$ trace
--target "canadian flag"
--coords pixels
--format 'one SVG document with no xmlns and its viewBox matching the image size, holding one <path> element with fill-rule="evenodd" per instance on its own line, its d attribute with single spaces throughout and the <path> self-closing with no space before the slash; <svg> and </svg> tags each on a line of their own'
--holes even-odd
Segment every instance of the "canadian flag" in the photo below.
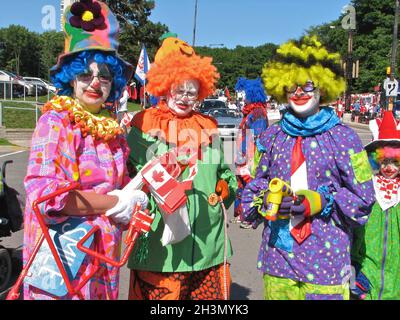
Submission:
<svg viewBox="0 0 400 320">
<path fill-rule="evenodd" d="M 131 120 L 133 119 L 133 115 L 131 113 L 127 112 L 126 112 L 123 117 L 121 121 L 121 125 L 122 123 L 125 127 L 129 128 L 131 125 Z"/>
<path fill-rule="evenodd" d="M 171 214 L 175 212 L 180 207 L 186 203 L 187 197 L 184 191 L 191 189 L 193 180 L 197 173 L 197 155 L 193 155 L 188 161 L 189 173 L 188 178 L 182 181 L 178 181 L 177 179 L 181 173 L 181 170 L 176 157 L 176 151 L 173 150 L 154 159 L 144 166 L 134 179 L 128 184 L 132 185 L 128 188 L 138 189 L 145 185 L 147 185 L 157 203 L 166 213 Z"/>
</svg>

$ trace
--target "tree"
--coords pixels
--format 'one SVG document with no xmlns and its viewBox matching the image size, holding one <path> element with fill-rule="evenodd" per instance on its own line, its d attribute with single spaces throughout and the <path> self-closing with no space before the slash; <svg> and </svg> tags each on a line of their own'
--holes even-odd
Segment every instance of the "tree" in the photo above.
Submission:
<svg viewBox="0 0 400 320">
<path fill-rule="evenodd" d="M 39 38 L 37 33 L 31 32 L 25 27 L 17 25 L 10 25 L 9 27 L 0 29 L 0 41 L 4 47 L 0 63 L 1 67 L 17 74 L 29 74 L 36 75 L 38 72 L 38 66 L 37 62 L 39 59 Z"/>
<path fill-rule="evenodd" d="M 277 45 L 270 43 L 268 43 L 261 46 L 255 47 L 250 47 L 238 46 L 234 49 L 222 48 L 196 47 L 195 49 L 198 54 L 206 56 L 212 56 L 214 65 L 217 67 L 221 77 L 218 83 L 218 88 L 223 88 L 228 87 L 229 91 L 233 91 L 238 78 L 243 77 L 254 79 L 261 76 L 261 71 L 263 66 L 275 53 Z"/>
<path fill-rule="evenodd" d="M 62 32 L 50 31 L 40 34 L 40 64 L 39 77 L 47 79 L 50 79 L 50 68 L 55 65 L 57 61 L 57 57 L 63 52 L 64 48 L 64 36 Z"/>
<path fill-rule="evenodd" d="M 155 1 L 139 0 L 106 0 L 105 2 L 109 5 L 110 9 L 114 12 L 118 19 L 121 27 L 119 52 L 122 57 L 134 65 L 136 65 L 138 60 L 142 43 L 146 46 L 150 58 L 152 61 L 155 54 L 160 45 L 159 38 L 162 34 L 168 31 L 168 27 L 159 23 L 154 23 L 149 20 L 150 13 L 155 7 Z"/>
<path fill-rule="evenodd" d="M 394 0 L 353 0 L 351 4 L 356 8 L 356 20 L 357 22 L 353 45 L 353 56 L 360 61 L 360 67 L 359 78 L 354 81 L 353 91 L 360 92 L 371 91 L 374 86 L 382 82 L 385 77 L 386 67 L 390 66 L 390 62 L 392 38 L 392 34 L 394 18 Z M 347 54 L 347 32 L 341 28 L 341 16 L 337 20 L 310 28 L 306 33 L 313 34 L 317 34 L 325 45 L 332 50 L 340 52 L 344 59 Z M 336 26 L 332 29 L 330 26 Z"/>
</svg>

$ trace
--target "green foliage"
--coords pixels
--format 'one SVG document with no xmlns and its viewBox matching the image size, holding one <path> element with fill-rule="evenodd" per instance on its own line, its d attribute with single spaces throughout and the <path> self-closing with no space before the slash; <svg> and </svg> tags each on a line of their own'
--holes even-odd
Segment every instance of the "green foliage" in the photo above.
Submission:
<svg viewBox="0 0 400 320">
<path fill-rule="evenodd" d="M 25 27 L 17 25 L 11 25 L 7 28 L 0 29 L 0 42 L 3 48 L 1 51 L 0 60 L 0 67 L 17 74 L 37 74 L 39 55 L 40 50 L 39 47 L 39 37 L 37 33 L 31 32 Z"/>
<path fill-rule="evenodd" d="M 50 31 L 40 34 L 40 68 L 39 77 L 49 80 L 50 76 L 49 72 L 51 67 L 55 65 L 57 61 L 57 57 L 63 52 L 64 48 L 64 36 L 62 32 Z"/>
<path fill-rule="evenodd" d="M 359 78 L 354 80 L 353 85 L 353 92 L 363 92 L 372 91 L 373 87 L 382 82 L 386 76 L 386 67 L 390 66 L 391 50 L 393 35 L 394 13 L 394 1 L 390 0 L 353 0 L 351 4 L 356 8 L 356 29 L 353 38 L 353 60 L 360 60 Z M 341 53 L 343 60 L 346 58 L 348 49 L 348 32 L 341 27 L 341 15 L 337 20 L 310 28 L 306 33 L 313 34 L 317 34 L 325 45 L 330 49 Z M 398 76 L 398 70 L 396 70 L 396 76 Z M 330 26 L 336 26 L 332 29 Z M 396 60 L 398 63 L 398 56 Z"/>
<path fill-rule="evenodd" d="M 232 92 L 239 77 L 246 77 L 252 79 L 254 79 L 261 76 L 261 71 L 264 63 L 274 55 L 277 45 L 269 43 L 258 47 L 248 47 L 238 46 L 234 49 L 202 47 L 196 47 L 195 49 L 198 54 L 212 57 L 214 65 L 216 66 L 221 76 L 218 85 L 219 88 L 223 88 L 227 87 Z"/>
<path fill-rule="evenodd" d="M 143 43 L 147 50 L 150 59 L 152 62 L 155 54 L 160 45 L 160 43 L 158 39 L 163 33 L 168 32 L 168 27 L 159 23 L 153 23 L 148 19 L 153 9 L 155 8 L 155 1 L 141 0 L 106 0 L 105 2 L 109 5 L 110 9 L 115 13 L 122 29 L 119 38 L 120 43 L 119 54 L 130 63 L 136 67 L 142 45 Z"/>
</svg>

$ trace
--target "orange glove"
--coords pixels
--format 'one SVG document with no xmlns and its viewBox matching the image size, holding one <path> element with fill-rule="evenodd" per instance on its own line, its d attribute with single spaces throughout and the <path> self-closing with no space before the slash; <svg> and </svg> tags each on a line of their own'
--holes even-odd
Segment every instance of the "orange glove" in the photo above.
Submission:
<svg viewBox="0 0 400 320">
<path fill-rule="evenodd" d="M 227 199 L 229 195 L 229 190 L 228 183 L 224 180 L 219 180 L 217 183 L 215 190 L 215 191 L 222 199 L 223 200 Z"/>
</svg>

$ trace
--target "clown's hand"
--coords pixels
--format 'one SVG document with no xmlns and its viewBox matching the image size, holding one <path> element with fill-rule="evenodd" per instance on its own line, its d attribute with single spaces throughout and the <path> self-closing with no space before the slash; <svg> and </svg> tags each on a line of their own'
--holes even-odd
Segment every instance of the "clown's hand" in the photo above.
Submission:
<svg viewBox="0 0 400 320">
<path fill-rule="evenodd" d="M 118 203 L 112 208 L 106 211 L 106 216 L 110 217 L 114 222 L 119 223 L 126 225 L 130 222 L 133 211 L 138 201 L 141 205 L 141 209 L 143 210 L 147 207 L 148 201 L 148 197 L 144 192 L 140 190 L 136 190 L 129 192 L 122 190 L 117 190 L 117 189 L 108 193 L 108 195 L 118 196 Z"/>
<path fill-rule="evenodd" d="M 222 199 L 223 200 L 227 199 L 229 195 L 229 188 L 228 184 L 224 179 L 223 181 L 222 179 L 218 181 L 216 186 L 215 191 Z"/>
<path fill-rule="evenodd" d="M 319 214 L 323 210 L 327 203 L 325 197 L 321 194 L 315 191 L 309 190 L 298 190 L 296 193 L 296 199 L 293 206 L 292 205 L 289 212 L 293 215 L 303 215 L 307 217 L 313 216 Z"/>
</svg>

